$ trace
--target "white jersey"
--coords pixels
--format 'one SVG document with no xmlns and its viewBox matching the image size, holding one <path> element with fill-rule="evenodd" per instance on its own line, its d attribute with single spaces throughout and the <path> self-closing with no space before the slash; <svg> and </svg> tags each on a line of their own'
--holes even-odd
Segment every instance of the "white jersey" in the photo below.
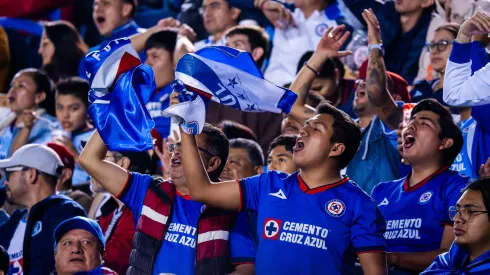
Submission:
<svg viewBox="0 0 490 275">
<path fill-rule="evenodd" d="M 8 250 L 10 261 L 9 270 L 11 271 L 7 274 L 18 275 L 23 275 L 23 245 L 26 228 L 26 221 L 24 216 L 20 221 L 12 238 L 9 245 Z"/>
</svg>

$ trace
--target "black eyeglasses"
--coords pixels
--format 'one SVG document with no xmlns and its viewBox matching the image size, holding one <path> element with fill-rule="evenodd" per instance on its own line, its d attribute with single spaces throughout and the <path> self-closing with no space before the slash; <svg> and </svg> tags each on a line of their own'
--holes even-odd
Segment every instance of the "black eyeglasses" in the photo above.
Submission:
<svg viewBox="0 0 490 275">
<path fill-rule="evenodd" d="M 455 218 L 458 213 L 460 214 L 460 218 L 464 221 L 466 222 L 470 220 L 472 216 L 481 214 L 486 213 L 488 213 L 488 211 L 480 211 L 467 209 L 466 207 L 460 207 L 458 208 L 454 206 L 453 206 L 449 208 L 449 216 L 452 221 L 454 221 Z"/>
<path fill-rule="evenodd" d="M 169 144 L 168 149 L 170 153 L 172 153 L 177 149 L 181 147 L 181 143 L 179 142 L 173 144 Z M 217 155 L 210 152 L 198 146 L 198 149 L 211 156 L 216 157 Z"/>
<path fill-rule="evenodd" d="M 425 46 L 428 52 L 431 52 L 435 47 L 437 50 L 437 52 L 442 52 L 446 50 L 448 46 L 452 44 L 452 42 L 444 40 L 441 40 L 441 41 L 434 43 L 427 43 Z"/>
<path fill-rule="evenodd" d="M 10 167 L 5 169 L 5 177 L 7 181 L 10 181 L 10 177 L 13 172 L 22 171 L 26 171 L 30 169 L 30 167 L 22 166 L 16 166 L 14 167 Z"/>
</svg>

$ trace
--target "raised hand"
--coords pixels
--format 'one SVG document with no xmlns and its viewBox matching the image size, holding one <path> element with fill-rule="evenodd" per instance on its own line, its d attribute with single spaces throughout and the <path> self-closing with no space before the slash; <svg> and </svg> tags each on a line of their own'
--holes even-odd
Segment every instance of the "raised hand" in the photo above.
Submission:
<svg viewBox="0 0 490 275">
<path fill-rule="evenodd" d="M 316 57 L 318 57 L 324 60 L 334 57 L 343 57 L 352 54 L 352 51 L 340 51 L 341 48 L 350 36 L 350 32 L 345 30 L 345 25 L 341 25 L 334 28 L 330 27 L 324 34 L 322 38 L 317 46 L 315 53 Z"/>
<path fill-rule="evenodd" d="M 380 26 L 379 22 L 372 9 L 367 10 L 366 8 L 362 14 L 363 17 L 367 24 L 368 32 L 368 43 L 371 44 L 380 44 L 382 43 Z"/>
<path fill-rule="evenodd" d="M 36 120 L 36 115 L 34 111 L 30 110 L 24 110 L 22 114 L 19 116 L 19 120 L 24 123 L 24 128 L 28 129 L 32 129 Z"/>
<path fill-rule="evenodd" d="M 490 159 L 489 157 L 485 164 L 482 164 L 480 168 L 480 178 L 490 178 Z"/>
<path fill-rule="evenodd" d="M 260 4 L 260 8 L 269 21 L 276 27 L 280 29 L 285 29 L 287 26 L 295 24 L 290 11 L 281 3 L 276 1 L 262 1 Z"/>
<path fill-rule="evenodd" d="M 463 23 L 460 28 L 456 41 L 459 43 L 470 43 L 472 35 L 481 35 L 490 33 L 490 16 L 486 14 L 481 12 L 477 12 L 477 13 Z"/>
</svg>

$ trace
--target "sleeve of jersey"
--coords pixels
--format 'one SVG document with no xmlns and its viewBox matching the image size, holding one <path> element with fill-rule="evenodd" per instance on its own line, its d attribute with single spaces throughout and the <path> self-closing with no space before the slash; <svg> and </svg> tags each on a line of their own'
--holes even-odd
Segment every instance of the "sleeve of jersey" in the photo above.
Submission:
<svg viewBox="0 0 490 275">
<path fill-rule="evenodd" d="M 259 202 L 261 189 L 260 187 L 269 182 L 269 177 L 270 173 L 265 173 L 263 174 L 243 179 L 239 181 L 239 185 L 241 194 L 240 211 L 245 211 L 249 210 L 253 211 L 257 211 L 258 206 Z"/>
<path fill-rule="evenodd" d="M 127 182 L 122 192 L 116 197 L 120 200 L 130 209 L 133 215 L 136 224 L 139 219 L 144 200 L 145 195 L 147 190 L 149 186 L 153 180 L 153 177 L 146 175 L 133 172 L 129 172 Z"/>
<path fill-rule="evenodd" d="M 363 208 L 359 211 L 359 215 L 352 226 L 351 231 L 351 241 L 355 249 L 357 254 L 368 253 L 385 252 L 385 240 L 383 235 L 385 231 L 385 221 L 380 212 L 377 208 L 374 200 L 371 200 L 359 205 Z"/>
<path fill-rule="evenodd" d="M 450 265 L 449 267 L 450 260 L 447 252 L 436 257 L 435 259 L 427 269 L 421 273 L 419 274 L 422 275 L 435 275 L 450 274 L 453 269 Z"/>
<path fill-rule="evenodd" d="M 234 265 L 249 264 L 254 264 L 255 260 L 256 250 L 257 248 L 251 232 L 251 229 L 248 222 L 247 217 L 244 212 L 240 212 L 237 216 L 234 227 L 231 232 L 230 241 L 230 253 L 232 262 Z"/>
<path fill-rule="evenodd" d="M 455 206 L 460 197 L 462 193 L 461 192 L 471 181 L 472 180 L 468 177 L 458 175 L 456 180 L 451 183 L 446 185 L 446 194 L 444 198 L 445 202 L 442 202 L 444 209 L 443 207 L 442 213 L 440 219 L 440 223 L 444 225 L 453 225 L 453 221 L 450 218 L 448 213 L 450 207 Z"/>
</svg>

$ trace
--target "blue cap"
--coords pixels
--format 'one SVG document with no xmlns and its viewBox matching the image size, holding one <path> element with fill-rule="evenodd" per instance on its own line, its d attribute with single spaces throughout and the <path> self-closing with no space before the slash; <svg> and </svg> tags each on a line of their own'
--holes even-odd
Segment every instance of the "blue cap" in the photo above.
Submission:
<svg viewBox="0 0 490 275">
<path fill-rule="evenodd" d="M 55 247 L 64 234 L 72 230 L 80 229 L 85 230 L 89 232 L 95 236 L 99 241 L 105 250 L 105 239 L 101 229 L 97 222 L 91 219 L 84 217 L 78 216 L 66 220 L 58 225 L 54 231 Z"/>
</svg>

